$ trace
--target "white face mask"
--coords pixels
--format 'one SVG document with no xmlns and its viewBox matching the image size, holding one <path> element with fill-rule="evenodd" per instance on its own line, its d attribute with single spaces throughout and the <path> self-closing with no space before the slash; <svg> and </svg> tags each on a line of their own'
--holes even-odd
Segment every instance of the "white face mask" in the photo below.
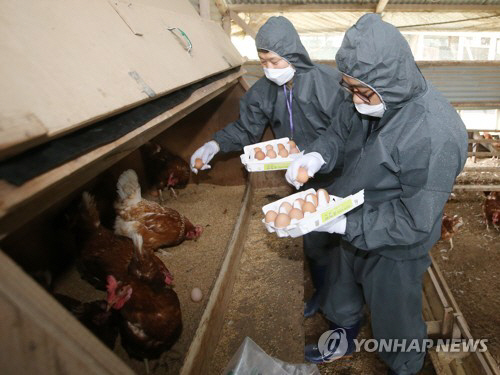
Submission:
<svg viewBox="0 0 500 375">
<path fill-rule="evenodd" d="M 374 105 L 370 105 L 363 103 L 357 104 L 359 103 L 354 103 L 356 108 L 359 113 L 364 114 L 370 116 L 381 118 L 383 115 L 385 111 L 384 104 L 382 103 Z"/>
<path fill-rule="evenodd" d="M 289 67 L 278 69 L 273 69 L 263 68 L 266 77 L 273 82 L 280 86 L 282 86 L 293 78 L 295 71 L 291 66 L 287 66 Z"/>
</svg>

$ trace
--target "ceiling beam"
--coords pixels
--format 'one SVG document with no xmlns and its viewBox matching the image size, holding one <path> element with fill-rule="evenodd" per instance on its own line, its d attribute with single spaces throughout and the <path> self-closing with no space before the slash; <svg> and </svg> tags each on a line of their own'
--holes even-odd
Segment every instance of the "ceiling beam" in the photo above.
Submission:
<svg viewBox="0 0 500 375">
<path fill-rule="evenodd" d="M 374 12 L 376 7 L 372 4 L 299 4 L 295 5 L 291 4 L 231 4 L 227 5 L 230 10 L 235 12 L 256 13 L 295 12 L 339 12 L 343 11 L 348 12 Z M 474 5 L 460 4 L 456 5 L 446 4 L 387 4 L 384 10 L 386 12 L 469 12 L 473 13 L 488 12 L 500 12 L 500 5 Z"/>
<path fill-rule="evenodd" d="M 244 30 L 245 33 L 249 35 L 253 38 L 255 39 L 256 35 L 256 34 L 255 30 L 251 27 L 235 12 L 231 10 L 230 11 L 230 16 L 233 21 Z"/>
<path fill-rule="evenodd" d="M 379 0 L 376 7 L 375 13 L 381 14 L 383 12 L 387 5 L 389 1 L 390 0 Z"/>
<path fill-rule="evenodd" d="M 225 15 L 228 10 L 228 6 L 225 0 L 215 0 L 215 4 L 221 14 L 221 15 Z"/>
</svg>

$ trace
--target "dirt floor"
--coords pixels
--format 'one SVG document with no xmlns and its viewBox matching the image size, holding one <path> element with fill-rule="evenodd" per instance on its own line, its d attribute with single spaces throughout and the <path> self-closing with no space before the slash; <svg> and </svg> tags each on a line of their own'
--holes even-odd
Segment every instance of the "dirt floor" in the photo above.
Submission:
<svg viewBox="0 0 500 375">
<path fill-rule="evenodd" d="M 245 337 L 248 336 L 258 344 L 266 353 L 283 361 L 294 363 L 303 361 L 303 346 L 304 340 L 303 325 L 303 255 L 301 238 L 279 238 L 274 234 L 268 233 L 261 221 L 263 217 L 261 207 L 269 203 L 289 194 L 289 189 L 286 187 L 281 189 L 269 188 L 257 190 L 252 203 L 250 222 L 241 260 L 231 299 L 224 318 L 225 323 L 212 362 L 209 374 L 220 374 L 239 347 Z"/>
<path fill-rule="evenodd" d="M 223 255 L 240 209 L 244 186 L 237 186 L 225 187 L 206 184 L 197 185 L 193 184 L 177 191 L 178 199 L 174 199 L 168 192 L 164 193 L 165 201 L 164 205 L 180 212 L 196 225 L 204 226 L 204 231 L 201 237 L 196 241 L 186 241 L 176 247 L 168 248 L 156 254 L 165 262 L 174 277 L 174 288 L 180 300 L 183 320 L 183 332 L 177 343 L 158 361 L 150 361 L 150 374 L 178 374 L 183 363 L 184 357 L 194 336 L 221 264 Z M 74 268 L 56 286 L 55 292 L 62 293 L 84 301 L 105 298 L 105 293 L 97 290 L 81 279 Z M 129 358 L 117 340 L 114 351 L 138 374 L 146 374 L 143 362 Z M 203 299 L 199 302 L 193 302 L 190 297 L 191 289 L 198 286 L 203 292 Z"/>
</svg>

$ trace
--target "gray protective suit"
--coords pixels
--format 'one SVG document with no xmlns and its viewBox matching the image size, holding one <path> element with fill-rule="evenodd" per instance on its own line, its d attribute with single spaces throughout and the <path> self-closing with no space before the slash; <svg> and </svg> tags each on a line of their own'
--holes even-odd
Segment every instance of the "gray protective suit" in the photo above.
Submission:
<svg viewBox="0 0 500 375">
<path fill-rule="evenodd" d="M 301 150 L 311 143 L 321 134 L 325 133 L 342 102 L 350 100 L 339 84 L 341 76 L 337 70 L 329 67 L 312 63 L 307 52 L 301 42 L 298 34 L 291 22 L 282 16 L 270 18 L 260 29 L 256 37 L 256 48 L 274 52 L 292 64 L 296 70 L 293 80 L 293 92 L 292 107 L 294 131 L 291 132 L 290 121 L 283 86 L 279 86 L 264 77 L 260 78 L 248 91 L 240 101 L 240 118 L 214 134 L 213 139 L 219 144 L 221 152 L 240 151 L 245 146 L 259 141 L 269 123 L 276 138 L 288 137 L 294 140 Z M 326 265 L 328 259 L 326 252 L 328 241 L 322 240 L 331 236 L 323 232 L 305 236 L 304 243 L 305 253 L 319 264 Z M 334 172 L 327 175 L 315 177 L 305 188 L 326 188 L 332 183 Z M 352 114 L 353 108 L 347 108 Z"/>
<path fill-rule="evenodd" d="M 342 176 L 334 183 L 331 192 L 342 197 L 365 188 L 365 204 L 347 215 L 347 226 L 338 251 L 332 252 L 332 265 L 329 271 L 329 295 L 323 303 L 323 310 L 330 320 L 341 326 L 349 326 L 361 319 L 364 301 L 369 305 L 374 338 L 425 338 L 426 330 L 422 316 L 421 279 L 430 261 L 428 252 L 439 238 L 443 208 L 451 191 L 456 177 L 464 166 L 467 155 L 467 134 L 464 124 L 450 104 L 426 81 L 415 63 L 410 49 L 405 39 L 395 27 L 382 21 L 379 15 L 369 14 L 360 18 L 356 24 L 347 31 L 336 59 L 339 71 L 372 86 L 381 96 L 386 106 L 386 111 L 381 119 L 339 110 L 338 123 L 305 150 L 319 152 L 326 161 L 320 172 L 329 172 L 338 162 L 343 164 Z M 382 357 L 397 374 L 414 374 L 422 365 L 425 353 L 380 353 Z"/>
</svg>

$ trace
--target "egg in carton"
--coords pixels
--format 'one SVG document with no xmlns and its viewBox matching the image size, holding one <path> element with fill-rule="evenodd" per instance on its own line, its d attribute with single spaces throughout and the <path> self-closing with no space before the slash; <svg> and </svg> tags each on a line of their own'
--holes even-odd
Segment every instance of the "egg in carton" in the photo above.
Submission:
<svg viewBox="0 0 500 375">
<path fill-rule="evenodd" d="M 364 200 L 364 189 L 350 196 L 343 198 L 328 194 L 326 190 L 319 188 L 317 192 L 313 189 L 309 189 L 305 191 L 296 193 L 269 204 L 262 208 L 265 217 L 262 221 L 270 233 L 275 233 L 280 237 L 298 237 L 310 232 L 325 224 L 337 219 L 340 216 L 363 204 Z"/>
<path fill-rule="evenodd" d="M 294 141 L 290 141 L 288 137 L 252 144 L 244 147 L 244 154 L 240 155 L 241 162 L 249 172 L 253 172 L 279 170 L 285 170 L 296 157 L 301 154 Z"/>
</svg>

